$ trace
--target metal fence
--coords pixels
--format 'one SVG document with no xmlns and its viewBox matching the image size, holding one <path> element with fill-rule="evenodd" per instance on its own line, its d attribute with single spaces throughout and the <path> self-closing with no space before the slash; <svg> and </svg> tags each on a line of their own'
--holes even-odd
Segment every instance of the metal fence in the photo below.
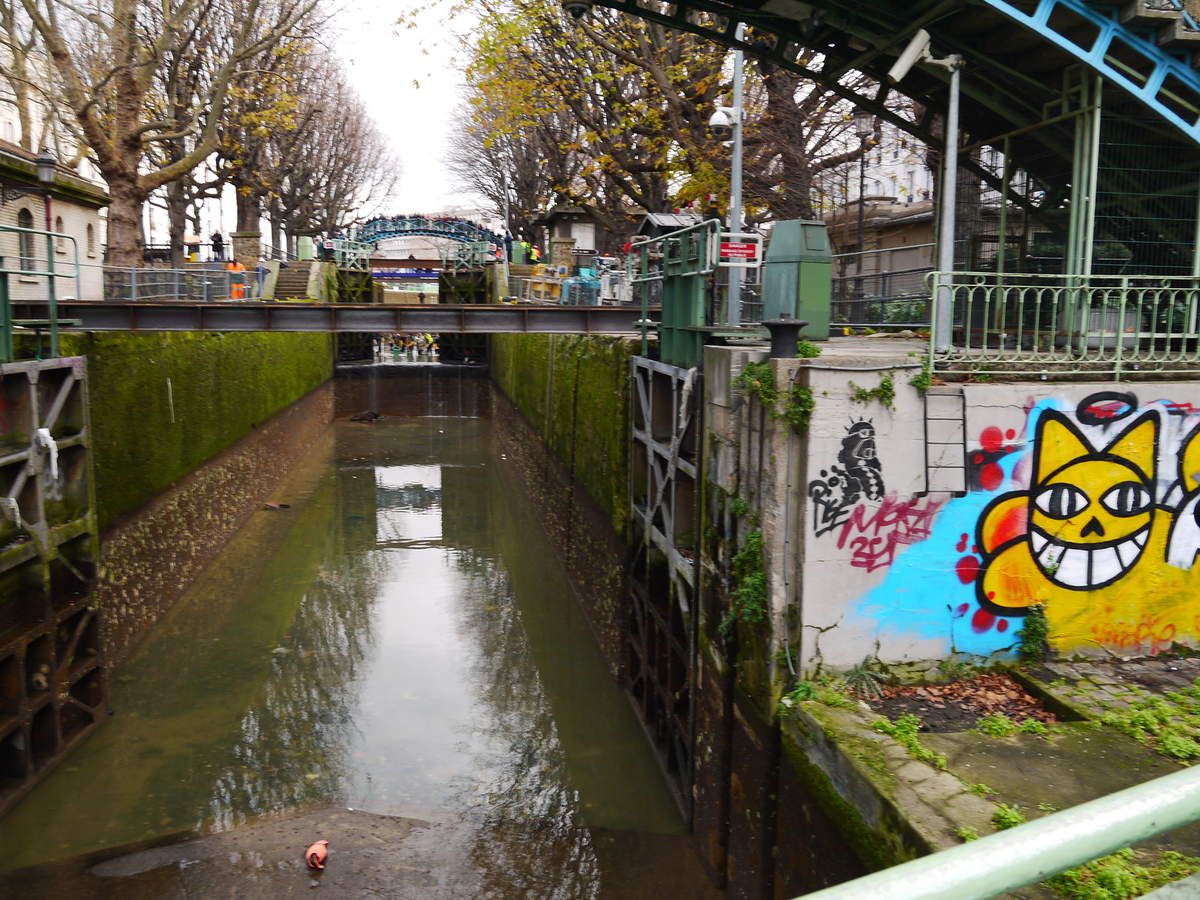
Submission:
<svg viewBox="0 0 1200 900">
<path fill-rule="evenodd" d="M 1081 276 L 937 272 L 930 274 L 930 287 L 937 307 L 932 331 L 934 367 L 940 372 L 1043 375 L 1100 374 L 1119 379 L 1132 373 L 1194 373 L 1200 369 L 1200 276 Z M 949 321 L 942 321 L 943 309 Z"/>
<path fill-rule="evenodd" d="M 261 299 L 265 272 L 261 270 L 238 272 L 200 267 L 183 269 L 103 266 L 103 296 L 105 300 L 140 302 L 171 302 L 175 301 L 206 302 L 244 299 L 249 300 Z"/>
<path fill-rule="evenodd" d="M 932 270 L 933 244 L 919 244 L 836 255 L 833 269 L 831 321 L 834 325 L 879 328 L 928 328 L 930 321 L 929 296 L 927 277 Z"/>
<path fill-rule="evenodd" d="M 374 249 L 374 244 L 342 239 L 335 239 L 331 242 L 335 260 L 339 268 L 364 270 L 368 269 L 371 255 Z"/>
</svg>

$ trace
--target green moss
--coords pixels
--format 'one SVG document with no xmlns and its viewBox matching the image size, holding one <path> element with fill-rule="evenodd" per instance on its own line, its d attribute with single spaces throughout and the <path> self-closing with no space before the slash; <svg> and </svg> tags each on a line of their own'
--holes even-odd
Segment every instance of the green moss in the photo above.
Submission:
<svg viewBox="0 0 1200 900">
<path fill-rule="evenodd" d="M 1045 882 L 1060 896 L 1082 900 L 1122 900 L 1142 896 L 1156 889 L 1188 877 L 1200 870 L 1200 858 L 1188 857 L 1174 851 L 1162 851 L 1154 853 L 1126 848 L 1082 866 L 1067 870 Z"/>
<path fill-rule="evenodd" d="M 875 731 L 889 735 L 902 745 L 913 758 L 932 765 L 938 769 L 946 771 L 948 764 L 945 756 L 926 747 L 921 743 L 918 737 L 920 722 L 918 718 L 911 714 L 903 714 L 894 721 L 884 718 L 875 721 L 872 726 Z"/>
<path fill-rule="evenodd" d="M 1006 830 L 1026 823 L 1026 817 L 1017 806 L 1011 806 L 1001 803 L 994 812 L 991 819 L 992 823 L 997 830 Z"/>
<path fill-rule="evenodd" d="M 969 842 L 978 839 L 979 835 L 976 829 L 969 826 L 960 826 L 954 831 L 957 837 L 964 842 Z"/>
<path fill-rule="evenodd" d="M 604 337 L 506 334 L 491 336 L 490 367 L 493 380 L 542 437 L 550 451 L 570 469 L 586 493 L 608 514 L 616 534 L 626 535 L 628 503 L 628 411 L 630 358 L 636 353 L 636 343 L 627 339 Z"/>
<path fill-rule="evenodd" d="M 991 713 L 981 718 L 976 725 L 976 730 L 984 734 L 994 737 L 1007 737 L 1017 733 L 1018 727 L 1009 717 L 1002 713 Z"/>
<path fill-rule="evenodd" d="M 130 512 L 332 376 L 332 337 L 324 334 L 250 333 L 97 333 L 62 337 L 63 355 L 87 355 L 98 517 L 101 528 Z"/>
<path fill-rule="evenodd" d="M 1200 686 L 1196 685 L 1160 698 L 1139 693 L 1134 695 L 1145 699 L 1135 699 L 1124 709 L 1107 711 L 1099 721 L 1132 737 L 1142 743 L 1173 759 L 1188 760 L 1200 758 Z"/>
<path fill-rule="evenodd" d="M 767 586 L 763 552 L 763 536 L 761 530 L 754 530 L 747 535 L 741 547 L 731 560 L 731 585 L 732 605 L 720 624 L 721 633 L 728 635 L 737 623 L 753 626 L 763 626 L 767 620 Z"/>
</svg>

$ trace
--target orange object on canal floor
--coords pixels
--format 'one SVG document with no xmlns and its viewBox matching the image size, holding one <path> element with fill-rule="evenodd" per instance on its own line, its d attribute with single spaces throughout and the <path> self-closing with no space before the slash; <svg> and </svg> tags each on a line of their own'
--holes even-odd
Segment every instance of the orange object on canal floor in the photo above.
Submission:
<svg viewBox="0 0 1200 900">
<path fill-rule="evenodd" d="M 320 870 L 325 868 L 324 864 L 328 854 L 328 840 L 319 840 L 310 845 L 305 853 L 305 859 L 309 868 Z"/>
</svg>

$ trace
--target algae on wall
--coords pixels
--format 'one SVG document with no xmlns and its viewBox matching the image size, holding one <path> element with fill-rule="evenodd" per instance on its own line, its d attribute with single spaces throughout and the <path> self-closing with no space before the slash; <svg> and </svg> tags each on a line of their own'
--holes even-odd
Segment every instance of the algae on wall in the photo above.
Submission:
<svg viewBox="0 0 1200 900">
<path fill-rule="evenodd" d="M 154 332 L 150 333 L 94 333 L 62 336 L 62 355 L 87 355 L 98 516 L 101 528 L 140 505 L 330 378 L 333 370 L 332 335 L 325 334 Z"/>
<path fill-rule="evenodd" d="M 607 513 L 617 534 L 624 536 L 627 529 L 628 501 L 628 404 L 629 360 L 635 353 L 635 343 L 628 339 L 611 337 L 504 334 L 491 337 L 490 365 L 493 379 L 541 435 L 548 447 L 568 468 L 590 497 Z"/>
</svg>

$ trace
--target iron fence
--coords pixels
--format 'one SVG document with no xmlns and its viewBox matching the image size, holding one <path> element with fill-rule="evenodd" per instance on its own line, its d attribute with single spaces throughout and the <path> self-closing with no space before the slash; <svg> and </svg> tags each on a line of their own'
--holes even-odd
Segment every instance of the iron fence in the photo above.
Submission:
<svg viewBox="0 0 1200 900">
<path fill-rule="evenodd" d="M 953 373 L 1041 375 L 1101 374 L 1119 379 L 1132 373 L 1195 373 L 1200 367 L 1200 276 L 1070 276 L 1056 275 L 934 272 L 928 277 L 935 304 L 932 350 L 935 370 Z"/>
<path fill-rule="evenodd" d="M 126 302 L 206 302 L 244 299 L 249 300 L 262 299 L 264 270 L 236 272 L 199 267 L 183 269 L 103 266 L 103 299 Z"/>
<path fill-rule="evenodd" d="M 342 239 L 335 239 L 331 242 L 335 260 L 339 268 L 365 270 L 369 268 L 369 261 L 374 248 L 374 244 Z"/>
<path fill-rule="evenodd" d="M 831 299 L 831 323 L 835 325 L 876 328 L 927 328 L 930 322 L 929 295 L 926 279 L 932 269 L 933 243 L 924 243 L 835 255 Z"/>
</svg>

